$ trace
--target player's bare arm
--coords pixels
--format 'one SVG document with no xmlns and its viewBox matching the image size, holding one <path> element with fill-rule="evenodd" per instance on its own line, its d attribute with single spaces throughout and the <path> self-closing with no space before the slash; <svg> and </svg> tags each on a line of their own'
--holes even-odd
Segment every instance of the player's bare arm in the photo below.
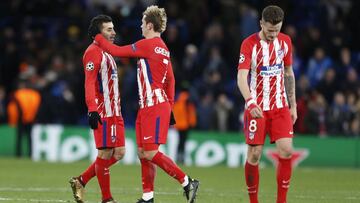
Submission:
<svg viewBox="0 0 360 203">
<path fill-rule="evenodd" d="M 295 86 L 295 78 L 292 66 L 287 66 L 289 67 L 285 67 L 284 76 L 284 81 L 285 91 L 286 91 L 290 107 L 291 116 L 293 121 L 293 123 L 295 123 L 297 119 L 297 107 L 296 103 Z"/>
<path fill-rule="evenodd" d="M 246 101 L 247 101 L 251 100 L 251 96 L 248 83 L 247 81 L 248 77 L 249 70 L 245 69 L 240 69 L 239 71 L 238 69 L 237 81 L 238 87 L 243 96 L 245 100 Z M 256 103 L 252 103 L 256 106 L 250 110 L 250 113 L 253 118 L 259 118 L 263 117 L 263 114 L 261 109 Z M 247 105 L 247 109 L 249 106 L 250 105 Z"/>
</svg>

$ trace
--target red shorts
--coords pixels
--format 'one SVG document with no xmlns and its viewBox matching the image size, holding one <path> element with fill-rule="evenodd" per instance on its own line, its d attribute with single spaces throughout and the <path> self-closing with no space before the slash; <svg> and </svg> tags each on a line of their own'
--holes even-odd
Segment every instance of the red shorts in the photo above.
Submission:
<svg viewBox="0 0 360 203">
<path fill-rule="evenodd" d="M 108 148 L 121 147 L 125 146 L 125 137 L 124 122 L 122 117 L 108 117 L 106 118 L 102 118 L 102 126 L 99 122 L 98 124 L 98 128 L 94 130 L 94 135 L 96 147 L 97 149 Z"/>
<path fill-rule="evenodd" d="M 277 140 L 281 138 L 293 138 L 293 125 L 289 109 L 287 108 L 276 109 L 268 111 L 263 111 L 263 118 L 252 118 L 248 110 L 245 111 L 244 116 L 244 132 L 246 139 L 246 143 L 250 145 L 263 145 L 265 141 L 266 134 L 269 133 L 270 138 L 270 142 L 273 143 Z"/>
<path fill-rule="evenodd" d="M 168 132 L 170 119 L 171 107 L 168 101 L 151 107 L 146 107 L 139 110 L 137 115 L 136 124 L 136 136 L 138 147 L 143 147 L 143 144 L 147 143 L 152 144 L 165 144 L 167 139 Z"/>
</svg>

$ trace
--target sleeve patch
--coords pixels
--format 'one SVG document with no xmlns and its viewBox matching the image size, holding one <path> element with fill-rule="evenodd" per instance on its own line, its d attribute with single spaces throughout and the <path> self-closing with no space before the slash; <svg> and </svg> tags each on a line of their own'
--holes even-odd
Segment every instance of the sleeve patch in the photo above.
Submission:
<svg viewBox="0 0 360 203">
<path fill-rule="evenodd" d="M 86 65 L 86 69 L 87 71 L 91 71 L 94 70 L 94 63 L 91 61 L 89 61 Z"/>
<path fill-rule="evenodd" d="M 137 50 L 137 49 L 135 44 L 132 44 L 131 47 L 134 52 Z"/>
<path fill-rule="evenodd" d="M 245 60 L 245 55 L 241 53 L 239 59 L 239 64 L 244 62 Z"/>
</svg>

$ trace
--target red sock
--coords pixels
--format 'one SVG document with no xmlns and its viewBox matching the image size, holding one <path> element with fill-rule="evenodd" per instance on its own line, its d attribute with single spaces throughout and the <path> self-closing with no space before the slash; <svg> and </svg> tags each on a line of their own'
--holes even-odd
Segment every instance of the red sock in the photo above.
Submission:
<svg viewBox="0 0 360 203">
<path fill-rule="evenodd" d="M 178 180 L 179 183 L 182 184 L 186 175 L 171 159 L 162 153 L 158 151 L 155 155 L 151 161 L 151 162 L 155 164 L 161 168 L 169 175 L 173 177 Z"/>
<path fill-rule="evenodd" d="M 109 160 L 102 159 L 98 157 L 97 158 L 95 162 L 95 168 L 96 174 L 98 181 L 102 194 L 102 200 L 104 200 L 108 199 L 112 197 L 110 190 L 110 179 L 109 164 Z"/>
<path fill-rule="evenodd" d="M 250 201 L 250 203 L 258 203 L 258 196 L 259 178 L 259 170 L 258 165 L 252 165 L 247 162 L 246 161 L 245 168 L 245 175 L 248 192 Z"/>
<path fill-rule="evenodd" d="M 142 182 L 143 193 L 152 192 L 154 191 L 154 181 L 156 173 L 156 165 L 155 165 L 151 162 L 143 158 L 144 159 L 140 159 L 141 164 L 141 168 Z"/>
<path fill-rule="evenodd" d="M 292 170 L 291 159 L 292 158 L 288 159 L 279 158 L 279 161 L 277 171 L 277 182 L 278 186 L 277 199 L 277 203 L 286 203 L 286 197 L 288 189 L 290 185 L 290 181 Z"/>
<path fill-rule="evenodd" d="M 80 178 L 81 176 L 81 180 L 84 185 L 85 186 L 88 182 L 91 179 L 96 175 L 95 170 L 95 162 L 94 162 L 81 174 Z"/>
<path fill-rule="evenodd" d="M 95 170 L 95 162 L 93 162 L 81 175 L 81 180 L 84 186 L 96 175 Z M 118 161 L 113 155 L 109 161 L 108 159 L 109 163 L 109 167 L 116 163 Z"/>
</svg>

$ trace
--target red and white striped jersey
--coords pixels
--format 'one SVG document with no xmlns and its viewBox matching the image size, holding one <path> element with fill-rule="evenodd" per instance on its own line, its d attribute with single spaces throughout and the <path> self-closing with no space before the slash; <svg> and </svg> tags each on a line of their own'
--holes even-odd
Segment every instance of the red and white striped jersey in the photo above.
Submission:
<svg viewBox="0 0 360 203">
<path fill-rule="evenodd" d="M 98 111 L 101 117 L 106 117 L 121 116 L 120 95 L 118 86 L 118 82 L 117 67 L 115 62 L 112 56 L 102 50 L 99 46 L 94 43 L 92 43 L 87 49 L 84 54 L 83 58 L 83 62 L 85 75 L 85 97 L 87 106 L 89 112 L 94 111 Z"/>
<path fill-rule="evenodd" d="M 286 92 L 284 86 L 284 68 L 292 65 L 292 45 L 290 37 L 280 32 L 278 36 L 275 40 L 268 42 L 260 39 L 259 33 L 254 33 L 243 41 L 240 50 L 238 69 L 249 69 L 249 76 L 250 84 L 249 84 L 251 96 L 264 111 L 282 108 L 288 106 Z"/>
<path fill-rule="evenodd" d="M 165 102 L 169 102 L 172 106 L 174 101 L 175 87 L 175 82 L 170 57 L 170 53 L 166 45 L 160 37 L 157 37 L 149 39 L 142 39 L 133 44 L 124 46 L 117 46 L 106 41 L 104 37 L 98 34 L 95 39 L 105 51 L 106 50 L 114 56 L 125 57 L 135 57 L 139 58 L 137 66 L 137 77 L 140 108 L 150 107 Z"/>
</svg>

